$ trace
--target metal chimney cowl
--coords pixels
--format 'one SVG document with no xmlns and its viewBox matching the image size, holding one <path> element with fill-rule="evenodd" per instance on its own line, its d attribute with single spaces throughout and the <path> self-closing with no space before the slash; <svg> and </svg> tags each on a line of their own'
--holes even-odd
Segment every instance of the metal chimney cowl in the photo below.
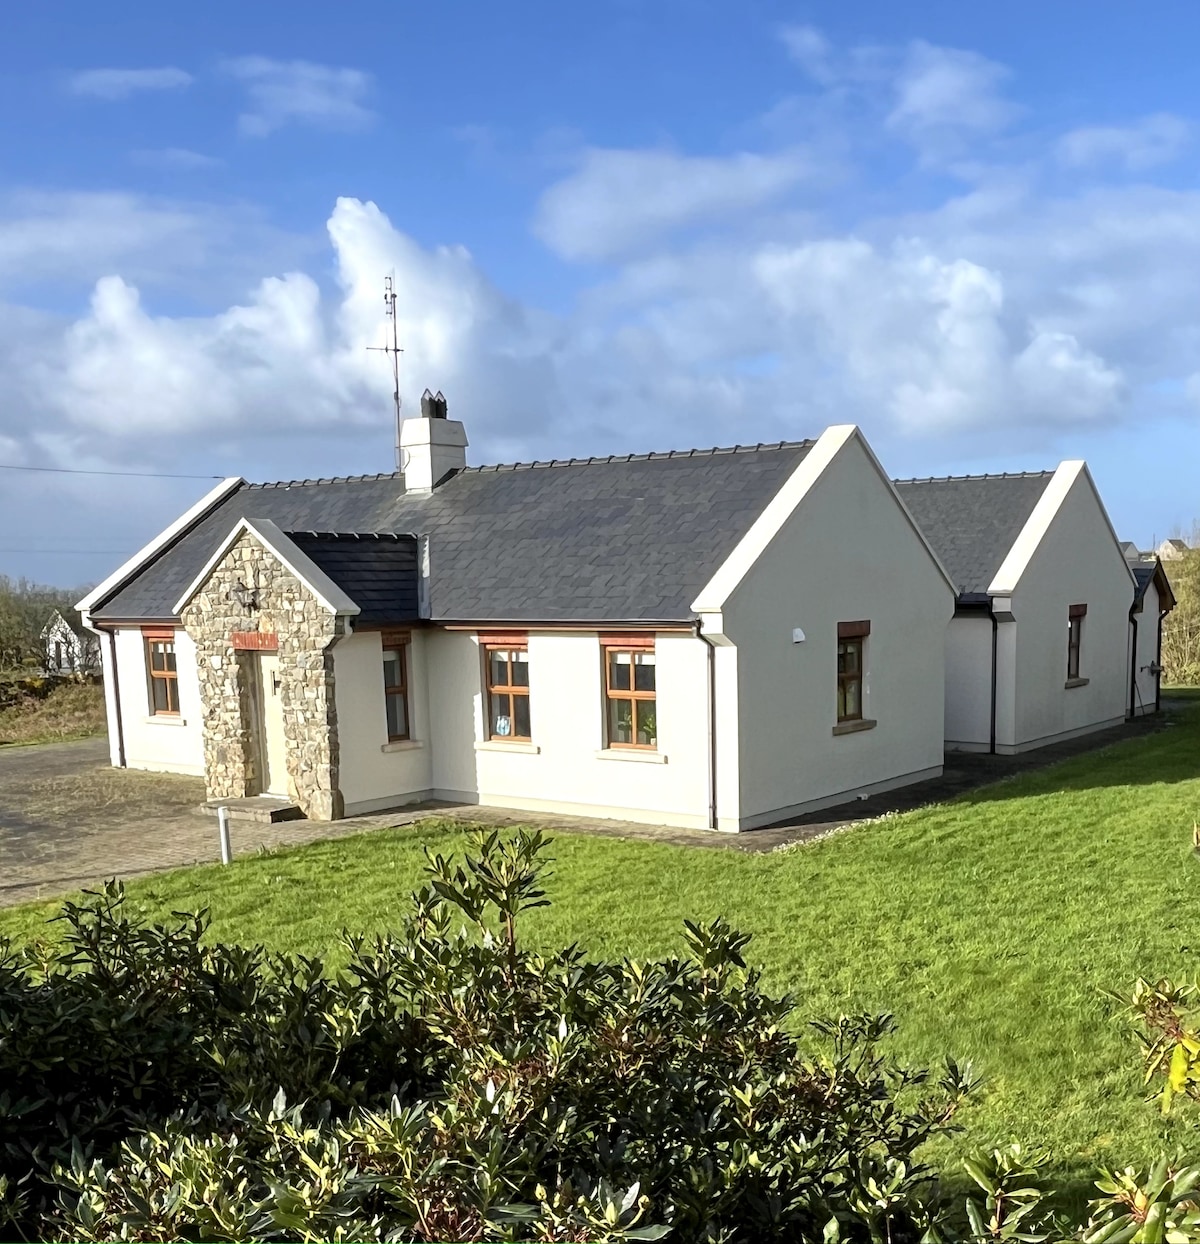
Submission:
<svg viewBox="0 0 1200 1244">
<path fill-rule="evenodd" d="M 399 449 L 406 493 L 429 493 L 449 474 L 465 467 L 468 442 L 464 423 L 448 419 L 446 398 L 441 393 L 431 394 L 427 388 L 421 397 L 421 417 L 403 419 L 400 425 Z"/>
</svg>

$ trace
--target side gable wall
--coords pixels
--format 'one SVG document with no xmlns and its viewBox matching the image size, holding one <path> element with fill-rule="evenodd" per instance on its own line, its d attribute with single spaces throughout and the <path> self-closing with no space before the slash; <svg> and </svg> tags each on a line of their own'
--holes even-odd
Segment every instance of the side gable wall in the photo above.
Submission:
<svg viewBox="0 0 1200 1244">
<path fill-rule="evenodd" d="M 859 439 L 853 436 L 829 464 L 724 605 L 724 632 L 737 649 L 740 814 L 743 828 L 768 822 L 792 809 L 872 787 L 882 788 L 939 771 L 943 760 L 944 634 L 954 607 L 953 591 Z M 878 722 L 874 728 L 837 736 L 837 626 L 840 621 L 870 620 L 872 630 L 867 641 L 864 716 Z M 721 749 L 733 724 L 724 716 L 719 723 Z M 793 627 L 804 630 L 804 642 L 793 642 Z"/>
<path fill-rule="evenodd" d="M 1014 690 L 1013 719 L 1015 727 L 1009 737 L 998 736 L 998 743 L 1022 748 L 1063 735 L 1118 723 L 1126 714 L 1129 696 L 1128 619 L 1135 586 L 1087 471 L 1080 471 L 1016 584 L 1012 597 L 1015 677 L 1008 676 Z M 1069 607 L 1076 604 L 1088 605 L 1082 633 L 1080 675 L 1088 684 L 1066 689 Z M 1005 679 L 1006 667 L 1002 660 L 999 677 Z"/>
</svg>

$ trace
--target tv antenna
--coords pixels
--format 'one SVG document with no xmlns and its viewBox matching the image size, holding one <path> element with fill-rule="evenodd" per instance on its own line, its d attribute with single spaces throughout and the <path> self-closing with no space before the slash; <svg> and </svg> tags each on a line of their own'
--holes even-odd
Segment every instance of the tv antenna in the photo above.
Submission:
<svg viewBox="0 0 1200 1244">
<path fill-rule="evenodd" d="M 403 351 L 398 345 L 398 332 L 396 306 L 397 298 L 394 287 L 394 276 L 390 275 L 385 278 L 384 302 L 386 315 L 391 325 L 391 342 L 380 347 L 366 347 L 370 351 L 383 352 L 391 356 L 394 386 L 393 396 L 395 420 L 395 448 L 396 470 L 403 470 L 400 439 L 401 431 L 401 399 L 399 385 L 399 356 Z"/>
</svg>

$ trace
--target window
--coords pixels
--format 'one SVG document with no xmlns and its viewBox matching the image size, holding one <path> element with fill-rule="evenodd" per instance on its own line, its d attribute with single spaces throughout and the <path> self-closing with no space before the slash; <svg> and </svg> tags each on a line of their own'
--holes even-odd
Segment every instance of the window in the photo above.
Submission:
<svg viewBox="0 0 1200 1244">
<path fill-rule="evenodd" d="M 178 681 L 174 629 L 145 629 L 143 633 L 150 687 L 150 707 L 152 715 L 179 715 Z"/>
<path fill-rule="evenodd" d="M 529 694 L 529 667 L 527 647 L 515 643 L 493 644 L 489 643 L 484 645 L 488 708 L 488 738 L 492 740 L 530 741 L 531 737 Z"/>
<path fill-rule="evenodd" d="M 408 696 L 408 661 L 409 633 L 384 633 L 383 635 L 383 674 L 388 742 L 407 740 L 411 738 Z"/>
<path fill-rule="evenodd" d="M 837 719 L 839 724 L 863 720 L 863 683 L 865 643 L 870 631 L 870 621 L 857 621 L 838 623 L 837 679 Z"/>
<path fill-rule="evenodd" d="M 63 651 L 63 646 L 61 641 L 55 641 L 54 645 L 55 657 L 55 669 L 60 671 L 64 668 Z"/>
<path fill-rule="evenodd" d="M 657 745 L 656 704 L 656 658 L 653 636 L 618 637 L 601 637 L 604 655 L 607 741 L 609 748 L 634 748 L 655 749 Z"/>
<path fill-rule="evenodd" d="M 1080 657 L 1083 621 L 1087 611 L 1086 603 L 1069 606 L 1068 639 L 1067 668 L 1067 681 L 1075 680 L 1080 678 Z"/>
</svg>

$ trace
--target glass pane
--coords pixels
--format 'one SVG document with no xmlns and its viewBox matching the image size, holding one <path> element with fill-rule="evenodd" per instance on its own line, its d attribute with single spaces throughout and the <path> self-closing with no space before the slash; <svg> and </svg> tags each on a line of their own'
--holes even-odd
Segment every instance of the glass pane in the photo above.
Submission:
<svg viewBox="0 0 1200 1244">
<path fill-rule="evenodd" d="M 642 700 L 635 703 L 637 720 L 637 743 L 653 747 L 656 743 L 656 701 Z"/>
<path fill-rule="evenodd" d="M 179 713 L 178 684 L 177 679 L 173 678 L 166 681 L 168 690 L 168 700 L 170 711 L 175 713 Z"/>
<path fill-rule="evenodd" d="M 496 694 L 491 697 L 491 717 L 490 732 L 493 737 L 505 738 L 513 734 L 511 714 L 511 697 L 505 694 Z"/>
<path fill-rule="evenodd" d="M 609 743 L 632 743 L 633 702 L 629 700 L 620 699 L 609 701 Z"/>
<path fill-rule="evenodd" d="M 511 673 L 512 685 L 525 687 L 529 687 L 529 677 L 528 654 L 527 650 L 516 650 L 511 653 Z"/>
<path fill-rule="evenodd" d="M 150 647 L 152 669 L 156 671 L 165 671 L 165 645 L 158 643 L 153 643 Z"/>
<path fill-rule="evenodd" d="M 173 643 L 164 644 L 166 669 L 171 672 L 176 672 L 176 655 Z"/>
<path fill-rule="evenodd" d="M 151 678 L 153 710 L 157 713 L 170 711 L 168 684 L 168 680 L 160 678 Z"/>
<path fill-rule="evenodd" d="M 854 673 L 858 672 L 860 665 L 860 645 L 856 642 L 850 642 L 845 645 L 845 657 L 844 672 L 849 673 Z"/>
<path fill-rule="evenodd" d="M 627 652 L 609 652 L 609 687 L 614 690 L 630 690 L 631 654 Z"/>
<path fill-rule="evenodd" d="M 402 695 L 390 694 L 385 697 L 387 716 L 387 730 L 390 738 L 398 738 L 407 737 L 408 729 L 405 699 Z"/>
<path fill-rule="evenodd" d="M 653 692 L 655 688 L 655 656 L 651 653 L 639 653 L 634 658 L 634 685 L 636 690 Z"/>
<path fill-rule="evenodd" d="M 396 687 L 402 684 L 401 670 L 401 661 L 399 653 L 394 651 L 385 651 L 383 657 L 384 687 Z"/>
<path fill-rule="evenodd" d="M 531 737 L 529 697 L 522 695 L 513 696 L 513 702 L 515 717 L 515 735 L 526 738 Z"/>
<path fill-rule="evenodd" d="M 853 719 L 861 717 L 861 684 L 858 679 L 848 681 L 845 685 L 845 717 Z"/>
<path fill-rule="evenodd" d="M 846 715 L 846 697 L 844 684 L 839 681 L 837 695 L 837 713 L 839 721 L 845 719 Z"/>
<path fill-rule="evenodd" d="M 508 685 L 508 671 L 507 652 L 495 650 L 489 653 L 489 662 L 488 675 L 489 685 L 500 686 Z"/>
</svg>

